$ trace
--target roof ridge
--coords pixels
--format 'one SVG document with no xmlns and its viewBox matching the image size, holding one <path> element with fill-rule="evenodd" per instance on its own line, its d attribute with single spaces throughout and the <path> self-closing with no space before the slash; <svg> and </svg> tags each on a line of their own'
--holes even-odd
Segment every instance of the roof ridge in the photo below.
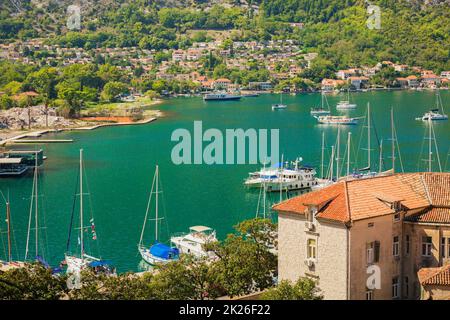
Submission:
<svg viewBox="0 0 450 320">
<path fill-rule="evenodd" d="M 432 274 L 422 281 L 422 283 L 426 283 L 427 282 L 433 278 L 439 275 L 439 274 L 447 271 L 447 269 L 450 269 L 450 264 L 448 264 L 440 267 L 436 267 L 437 271 L 436 269 Z M 431 269 L 435 269 L 433 268 L 428 268 Z"/>
<path fill-rule="evenodd" d="M 426 192 L 427 199 L 430 205 L 431 206 L 432 206 L 431 195 L 430 195 L 428 186 L 425 182 L 424 178 L 425 174 L 421 174 L 420 176 L 420 180 L 422 183 Z"/>
<path fill-rule="evenodd" d="M 350 200 L 348 195 L 348 191 L 347 182 L 345 179 L 344 184 L 345 201 L 346 205 L 348 218 L 349 222 L 351 222 L 351 217 Z"/>
</svg>

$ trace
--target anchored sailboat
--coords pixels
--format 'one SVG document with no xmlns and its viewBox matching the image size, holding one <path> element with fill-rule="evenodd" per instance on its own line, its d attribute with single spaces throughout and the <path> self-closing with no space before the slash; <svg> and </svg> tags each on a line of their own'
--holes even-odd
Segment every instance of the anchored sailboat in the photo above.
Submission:
<svg viewBox="0 0 450 320">
<path fill-rule="evenodd" d="M 356 104 L 352 103 L 350 103 L 350 91 L 348 88 L 347 93 L 347 100 L 342 100 L 337 104 L 336 109 L 341 110 L 354 109 L 358 106 Z"/>
<path fill-rule="evenodd" d="M 328 102 L 326 98 L 326 96 L 322 91 L 321 96 L 321 106 L 317 108 L 311 108 L 310 114 L 314 116 L 317 116 L 330 115 L 331 112 L 330 109 Z M 326 104 L 327 108 L 325 108 L 324 101 Z"/>
<path fill-rule="evenodd" d="M 416 120 L 420 120 L 424 121 L 433 120 L 433 121 L 438 120 L 448 120 L 448 115 L 445 114 L 444 111 L 443 105 L 439 90 L 436 90 L 436 107 L 428 112 L 427 112 L 421 117 L 416 118 Z"/>
<path fill-rule="evenodd" d="M 283 95 L 283 94 L 281 91 L 280 98 L 280 103 L 278 104 L 273 104 L 272 106 L 272 110 L 286 109 L 287 107 L 287 106 L 285 103 L 284 105 L 282 101 Z"/>
<path fill-rule="evenodd" d="M 115 269 L 111 266 L 109 262 L 93 256 L 86 253 L 85 246 L 85 233 L 90 229 L 92 236 L 92 240 L 97 240 L 97 236 L 93 216 L 90 220 L 90 225 L 85 226 L 84 221 L 84 205 L 83 201 L 86 194 L 83 191 L 83 149 L 80 149 L 79 174 L 79 194 L 80 204 L 79 219 L 80 224 L 78 238 L 78 242 L 80 249 L 79 255 L 70 252 L 71 228 L 69 231 L 69 237 L 67 243 L 67 251 L 65 255 L 65 262 L 67 265 L 67 274 L 78 274 L 82 271 L 88 268 L 92 268 L 96 272 L 100 273 L 113 274 L 115 273 Z M 72 213 L 71 226 L 73 221 L 73 211 Z"/>
<path fill-rule="evenodd" d="M 165 264 L 172 261 L 178 260 L 180 253 L 178 248 L 169 246 L 160 242 L 159 241 L 159 222 L 162 218 L 159 217 L 158 206 L 158 197 L 161 192 L 159 189 L 159 168 L 157 164 L 148 203 L 138 247 L 139 252 L 144 261 L 152 265 Z M 153 194 L 155 194 L 155 239 L 153 243 L 150 247 L 145 246 L 143 242 L 144 235 L 149 213 Z"/>
</svg>

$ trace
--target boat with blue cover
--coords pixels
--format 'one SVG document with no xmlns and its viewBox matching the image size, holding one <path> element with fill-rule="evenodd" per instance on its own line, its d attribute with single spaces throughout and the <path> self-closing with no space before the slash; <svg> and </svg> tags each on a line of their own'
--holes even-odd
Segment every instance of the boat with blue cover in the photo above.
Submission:
<svg viewBox="0 0 450 320">
<path fill-rule="evenodd" d="M 161 191 L 159 188 L 159 167 L 156 166 L 155 174 L 153 180 L 152 186 L 148 202 L 144 221 L 138 246 L 138 250 L 143 260 L 152 265 L 165 264 L 172 261 L 178 260 L 180 252 L 178 248 L 167 245 L 159 241 L 159 221 L 163 219 L 159 217 L 158 206 L 158 196 Z M 153 244 L 149 246 L 144 245 L 144 236 L 149 214 L 153 196 L 155 193 L 155 238 Z"/>
</svg>

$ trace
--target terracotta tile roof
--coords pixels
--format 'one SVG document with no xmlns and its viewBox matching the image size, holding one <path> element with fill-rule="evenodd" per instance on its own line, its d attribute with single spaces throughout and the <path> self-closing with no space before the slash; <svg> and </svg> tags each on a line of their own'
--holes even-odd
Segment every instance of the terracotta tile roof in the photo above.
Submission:
<svg viewBox="0 0 450 320">
<path fill-rule="evenodd" d="M 448 174 L 443 174 L 423 173 L 423 181 L 427 187 L 431 203 L 433 206 L 442 207 L 450 207 L 450 180 Z"/>
<path fill-rule="evenodd" d="M 418 271 L 418 276 L 419 280 L 422 285 L 431 285 L 450 286 L 450 264 L 445 266 L 436 268 L 423 268 Z"/>
<path fill-rule="evenodd" d="M 330 202 L 334 202 L 334 200 L 345 192 L 342 182 L 317 191 L 308 193 L 297 197 L 286 200 L 280 203 L 273 206 L 273 209 L 280 212 L 287 212 L 299 214 L 304 215 L 308 205 L 313 205 L 317 206 L 322 205 L 327 205 L 323 210 L 329 209 Z M 336 206 L 332 206 L 333 209 Z"/>
<path fill-rule="evenodd" d="M 418 213 L 405 217 L 405 221 L 416 222 L 431 223 L 435 223 L 450 224 L 450 208 L 442 208 L 430 207 L 432 208 L 427 208 L 423 210 Z"/>
<path fill-rule="evenodd" d="M 420 212 L 422 216 L 418 217 L 421 221 L 442 222 L 450 220 L 448 212 L 450 205 L 450 173 L 405 173 L 358 180 L 342 181 L 320 190 L 302 195 L 285 201 L 274 206 L 273 209 L 280 212 L 287 212 L 304 215 L 308 205 L 319 206 L 317 218 L 329 219 L 342 222 L 346 222 L 395 213 L 391 203 L 399 200 L 406 209 L 428 209 Z"/>
</svg>

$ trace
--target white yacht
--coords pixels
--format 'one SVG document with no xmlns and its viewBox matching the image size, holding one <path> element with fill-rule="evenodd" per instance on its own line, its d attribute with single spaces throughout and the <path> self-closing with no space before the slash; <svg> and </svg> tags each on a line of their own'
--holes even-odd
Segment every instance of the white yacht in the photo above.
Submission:
<svg viewBox="0 0 450 320">
<path fill-rule="evenodd" d="M 348 89 L 347 94 L 347 100 L 342 100 L 337 104 L 336 109 L 341 110 L 355 109 L 358 106 L 355 104 L 350 102 L 350 94 Z"/>
<path fill-rule="evenodd" d="M 327 115 L 323 116 L 315 116 L 319 124 L 341 125 L 354 125 L 358 124 L 358 118 L 351 118 L 343 116 L 336 116 Z"/>
<path fill-rule="evenodd" d="M 206 257 L 213 258 L 214 254 L 205 250 L 204 247 L 205 244 L 217 241 L 216 231 L 208 227 L 204 226 L 193 226 L 189 228 L 189 232 L 187 233 L 175 235 L 171 237 L 171 242 L 174 246 L 178 248 L 179 252 L 185 254 L 191 254 L 198 258 Z"/>
<path fill-rule="evenodd" d="M 439 113 L 439 111 L 438 109 L 434 109 L 427 112 L 421 117 L 419 117 L 415 120 L 420 120 L 424 121 L 433 120 L 433 121 L 438 120 L 448 120 L 448 115 Z"/>
<path fill-rule="evenodd" d="M 205 102 L 206 101 L 215 101 L 234 100 L 240 100 L 242 96 L 237 94 L 233 94 L 221 92 L 219 92 L 215 93 L 205 94 L 203 98 Z"/>
<path fill-rule="evenodd" d="M 260 171 L 251 173 L 244 183 L 247 187 L 254 188 L 260 188 L 264 186 L 268 192 L 278 191 L 282 190 L 283 191 L 297 190 L 301 189 L 310 188 L 318 184 L 318 182 L 315 176 L 316 172 L 314 168 L 304 166 L 300 167 L 298 165 L 300 161 L 297 160 L 292 163 L 294 165 L 289 167 L 289 163 L 279 166 L 278 164 L 275 168 L 261 169 Z"/>
</svg>

